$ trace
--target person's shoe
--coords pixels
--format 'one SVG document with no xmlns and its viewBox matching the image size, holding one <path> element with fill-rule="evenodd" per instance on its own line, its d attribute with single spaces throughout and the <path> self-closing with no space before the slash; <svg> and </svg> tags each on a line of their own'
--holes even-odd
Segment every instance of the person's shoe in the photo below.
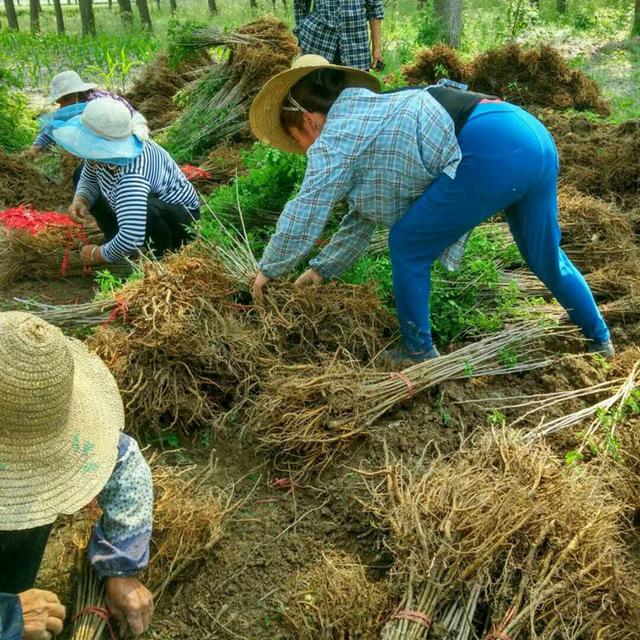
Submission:
<svg viewBox="0 0 640 640">
<path fill-rule="evenodd" d="M 418 352 L 409 351 L 406 346 L 403 344 L 398 346 L 387 348 L 379 356 L 382 365 L 396 370 L 400 370 L 428 360 L 441 357 L 436 347 L 432 346 L 429 350 Z"/>
<path fill-rule="evenodd" d="M 591 340 L 587 341 L 586 348 L 589 353 L 596 354 L 601 356 L 607 360 L 612 360 L 615 356 L 615 349 L 611 340 L 599 341 Z"/>
</svg>

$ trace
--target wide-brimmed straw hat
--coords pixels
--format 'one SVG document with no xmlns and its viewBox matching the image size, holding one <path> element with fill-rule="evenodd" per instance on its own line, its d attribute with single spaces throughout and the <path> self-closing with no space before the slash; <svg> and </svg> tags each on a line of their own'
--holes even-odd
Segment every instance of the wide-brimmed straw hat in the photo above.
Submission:
<svg viewBox="0 0 640 640">
<path fill-rule="evenodd" d="M 283 103 L 289 93 L 296 83 L 312 72 L 319 69 L 334 69 L 344 72 L 346 80 L 346 86 L 367 88 L 376 92 L 380 91 L 380 83 L 376 78 L 367 72 L 349 67 L 331 64 L 324 57 L 317 55 L 304 55 L 293 62 L 291 69 L 282 72 L 271 78 L 260 91 L 253 102 L 250 111 L 250 123 L 253 133 L 259 140 L 284 151 L 299 153 L 305 152 L 282 126 L 280 117 Z"/>
<path fill-rule="evenodd" d="M 50 94 L 44 103 L 48 105 L 57 101 L 64 96 L 88 91 L 97 87 L 95 83 L 87 83 L 82 80 L 77 72 L 69 70 L 58 73 L 52 80 L 50 90 Z"/>
<path fill-rule="evenodd" d="M 117 164 L 126 163 L 138 157 L 143 152 L 143 141 L 149 138 L 149 130 L 145 118 L 136 111 L 133 115 L 124 104 L 111 98 L 105 97 L 90 101 L 81 115 L 72 118 L 64 124 L 53 130 L 52 136 L 57 144 L 73 155 L 89 160 Z"/>
<path fill-rule="evenodd" d="M 22 530 L 52 523 L 59 514 L 71 514 L 90 502 L 104 487 L 115 467 L 120 433 L 124 426 L 124 408 L 114 378 L 102 361 L 77 340 L 65 337 L 60 330 L 31 314 L 20 312 L 2 312 L 0 316 L 0 530 Z"/>
</svg>

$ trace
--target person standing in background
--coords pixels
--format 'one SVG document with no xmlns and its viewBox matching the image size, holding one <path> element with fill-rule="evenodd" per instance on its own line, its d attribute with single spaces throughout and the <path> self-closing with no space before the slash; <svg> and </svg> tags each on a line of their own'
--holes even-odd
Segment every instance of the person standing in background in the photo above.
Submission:
<svg viewBox="0 0 640 640">
<path fill-rule="evenodd" d="M 381 52 L 381 25 L 384 14 L 383 0 L 294 0 L 295 32 L 302 54 L 314 54 L 322 56 L 332 63 L 367 70 L 371 69 L 382 70 L 384 63 Z M 371 34 L 371 42 L 369 38 L 369 29 Z"/>
</svg>

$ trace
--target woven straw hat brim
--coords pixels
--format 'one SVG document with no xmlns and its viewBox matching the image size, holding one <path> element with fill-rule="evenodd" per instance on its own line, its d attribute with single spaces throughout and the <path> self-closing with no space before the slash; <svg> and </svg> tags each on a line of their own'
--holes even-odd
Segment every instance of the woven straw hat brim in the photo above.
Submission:
<svg viewBox="0 0 640 640">
<path fill-rule="evenodd" d="M 102 361 L 77 340 L 68 338 L 74 362 L 74 375 L 70 411 L 63 429 L 52 436 L 50 432 L 41 430 L 16 436 L 0 430 L 0 530 L 23 530 L 51 523 L 61 514 L 74 513 L 90 502 L 104 487 L 112 473 L 116 462 L 120 432 L 124 427 L 124 412 L 122 400 L 114 378 Z"/>
<path fill-rule="evenodd" d="M 271 78 L 259 92 L 253 102 L 250 111 L 249 118 L 252 131 L 257 138 L 267 144 L 283 151 L 297 153 L 304 153 L 304 151 L 282 126 L 280 118 L 283 103 L 286 97 L 295 84 L 310 73 L 318 69 L 336 69 L 345 73 L 347 86 L 367 88 L 375 92 L 380 92 L 381 88 L 380 82 L 373 76 L 367 72 L 349 67 L 326 63 L 317 65 L 296 67 L 282 72 Z"/>
</svg>

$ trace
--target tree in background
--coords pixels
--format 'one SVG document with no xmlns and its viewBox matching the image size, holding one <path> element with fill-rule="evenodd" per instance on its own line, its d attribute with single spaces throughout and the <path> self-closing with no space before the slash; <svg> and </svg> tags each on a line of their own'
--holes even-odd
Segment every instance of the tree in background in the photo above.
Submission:
<svg viewBox="0 0 640 640">
<path fill-rule="evenodd" d="M 40 13 L 41 9 L 39 0 L 30 0 L 30 25 L 31 33 L 35 34 L 40 32 Z"/>
<path fill-rule="evenodd" d="M 95 17 L 93 7 L 93 0 L 78 0 L 79 5 L 82 29 L 82 35 L 85 36 L 89 35 L 94 36 L 96 35 Z"/>
<path fill-rule="evenodd" d="M 62 8 L 61 4 L 61 0 L 53 0 L 54 9 L 56 20 L 57 33 L 65 33 L 65 28 Z"/>
<path fill-rule="evenodd" d="M 11 30 L 19 31 L 19 26 L 16 9 L 15 8 L 14 0 L 4 0 L 5 11 L 7 18 L 8 24 L 8 28 Z"/>
<path fill-rule="evenodd" d="M 177 10 L 177 0 L 170 0 L 170 10 L 173 16 Z"/>
<path fill-rule="evenodd" d="M 216 5 L 216 0 L 208 0 L 208 3 L 209 13 L 213 16 L 218 14 L 217 3 Z"/>
<path fill-rule="evenodd" d="M 557 0 L 556 3 L 556 9 L 558 14 L 563 15 L 567 13 L 567 0 Z"/>
<path fill-rule="evenodd" d="M 633 27 L 632 32 L 636 35 L 640 35 L 640 0 L 635 0 L 635 7 Z"/>
<path fill-rule="evenodd" d="M 150 32 L 153 28 L 148 4 L 147 0 L 136 0 L 136 3 L 140 17 L 143 28 Z"/>
<path fill-rule="evenodd" d="M 125 26 L 131 26 L 133 19 L 133 11 L 132 7 L 131 0 L 118 0 L 118 5 L 120 10 L 121 20 Z"/>
<path fill-rule="evenodd" d="M 454 47 L 460 47 L 462 28 L 462 0 L 435 0 L 435 15 L 441 25 L 443 40 L 448 44 Z"/>
</svg>

